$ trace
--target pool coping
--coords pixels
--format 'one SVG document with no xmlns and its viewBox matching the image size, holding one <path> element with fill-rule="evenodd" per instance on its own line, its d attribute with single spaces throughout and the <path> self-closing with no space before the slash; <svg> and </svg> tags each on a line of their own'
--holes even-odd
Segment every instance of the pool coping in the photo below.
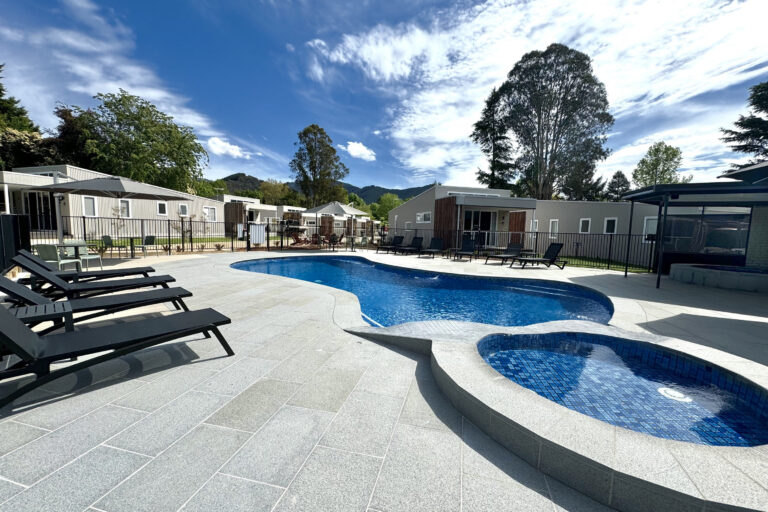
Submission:
<svg viewBox="0 0 768 512">
<path fill-rule="evenodd" d="M 768 389 L 765 367 L 757 363 L 681 340 L 628 331 L 587 321 L 557 321 L 521 327 L 500 327 L 486 324 L 434 321 L 400 325 L 389 328 L 349 329 L 351 333 L 430 355 L 432 372 L 440 388 L 458 410 L 500 444 L 536 468 L 600 502 L 623 511 L 686 510 L 765 510 L 768 506 L 767 476 L 762 464 L 768 463 L 768 445 L 752 447 L 718 447 L 664 439 L 615 426 L 559 405 L 509 380 L 486 363 L 477 350 L 477 341 L 491 334 L 537 334 L 573 332 L 607 335 L 656 345 L 709 361 L 715 355 L 716 365 L 739 374 L 758 386 Z"/>
</svg>

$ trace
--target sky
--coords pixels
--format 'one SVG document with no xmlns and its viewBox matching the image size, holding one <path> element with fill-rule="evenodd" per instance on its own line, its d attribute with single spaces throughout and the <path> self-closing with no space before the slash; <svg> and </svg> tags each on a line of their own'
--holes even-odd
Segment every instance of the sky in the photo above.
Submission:
<svg viewBox="0 0 768 512">
<path fill-rule="evenodd" d="M 629 175 L 652 142 L 662 140 L 683 150 L 682 171 L 698 181 L 710 181 L 734 163 L 747 161 L 749 156 L 732 152 L 720 140 L 720 128 L 729 127 L 747 108 L 749 86 L 768 80 L 768 41 L 763 20 L 768 19 L 767 1 L 657 0 L 489 0 L 485 1 L 391 0 L 322 1 L 318 0 L 47 0 L 0 0 L 0 62 L 5 63 L 3 82 L 43 129 L 55 129 L 54 107 L 59 103 L 92 107 L 94 94 L 124 90 L 148 99 L 180 123 L 193 127 L 211 157 L 205 176 L 214 180 L 240 171 L 265 179 L 288 180 L 297 133 L 313 122 L 325 128 L 350 172 L 347 183 L 402 188 L 438 182 L 456 185 L 475 185 L 476 170 L 487 166 L 483 154 L 468 138 L 491 89 L 503 82 L 510 69 L 526 53 L 558 42 L 590 55 L 595 74 L 605 85 L 615 122 L 607 140 L 612 154 L 598 165 L 598 174 L 608 177 L 620 169 Z"/>
</svg>

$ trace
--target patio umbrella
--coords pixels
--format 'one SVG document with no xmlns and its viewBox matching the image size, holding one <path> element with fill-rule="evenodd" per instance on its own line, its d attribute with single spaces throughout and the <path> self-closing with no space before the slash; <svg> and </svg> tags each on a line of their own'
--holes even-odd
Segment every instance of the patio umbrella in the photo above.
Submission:
<svg viewBox="0 0 768 512">
<path fill-rule="evenodd" d="M 34 191 L 76 194 L 126 199 L 128 198 L 158 200 L 181 200 L 187 198 L 178 192 L 160 187 L 139 182 L 123 177 L 106 177 L 86 180 L 72 181 L 51 184 L 30 189 Z M 60 244 L 63 240 L 62 224 L 63 220 L 58 200 L 54 200 L 57 219 L 57 233 Z"/>
</svg>

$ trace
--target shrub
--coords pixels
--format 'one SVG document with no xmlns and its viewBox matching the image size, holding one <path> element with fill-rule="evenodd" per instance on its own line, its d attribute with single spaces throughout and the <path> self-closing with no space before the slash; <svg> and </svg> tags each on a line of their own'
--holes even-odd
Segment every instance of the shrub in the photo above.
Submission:
<svg viewBox="0 0 768 512">
<path fill-rule="evenodd" d="M 215 249 L 218 251 L 222 251 L 225 245 L 221 243 L 217 243 L 216 245 L 215 243 Z"/>
</svg>

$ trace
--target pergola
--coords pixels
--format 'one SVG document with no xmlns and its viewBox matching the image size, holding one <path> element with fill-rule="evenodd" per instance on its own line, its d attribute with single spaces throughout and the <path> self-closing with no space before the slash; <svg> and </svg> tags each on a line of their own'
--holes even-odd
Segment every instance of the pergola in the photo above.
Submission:
<svg viewBox="0 0 768 512">
<path fill-rule="evenodd" d="M 656 185 L 632 191 L 622 197 L 631 202 L 627 255 L 625 263 L 625 277 L 627 276 L 629 263 L 629 245 L 631 237 L 632 220 L 635 202 L 658 205 L 656 242 L 657 260 L 657 276 L 656 287 L 659 288 L 664 257 L 664 235 L 669 207 L 751 207 L 768 205 L 768 180 L 760 179 L 760 182 L 751 183 L 743 182 L 729 182 L 670 184 Z M 768 163 L 759 164 L 763 176 L 768 169 Z M 726 174 L 722 177 L 737 177 Z"/>
</svg>

